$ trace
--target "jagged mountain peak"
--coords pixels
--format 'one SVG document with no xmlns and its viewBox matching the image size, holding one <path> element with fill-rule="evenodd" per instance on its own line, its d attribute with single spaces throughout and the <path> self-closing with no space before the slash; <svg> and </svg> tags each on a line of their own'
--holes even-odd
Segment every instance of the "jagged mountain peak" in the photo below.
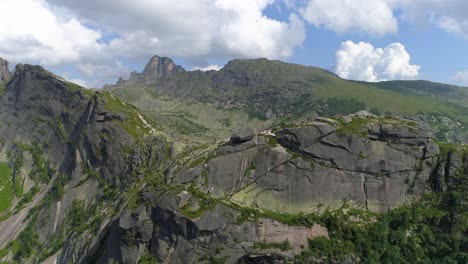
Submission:
<svg viewBox="0 0 468 264">
<path fill-rule="evenodd" d="M 52 73 L 41 66 L 26 64 L 20 64 L 16 65 L 14 74 L 10 77 L 10 81 L 6 89 L 6 93 L 10 93 L 14 95 L 16 104 L 26 98 L 47 98 L 50 100 L 54 98 L 66 101 L 70 95 L 76 93 L 83 99 L 88 100 L 94 92 L 90 90 L 83 88 L 78 85 L 68 81 Z"/>
<path fill-rule="evenodd" d="M 143 72 L 139 73 L 135 72 L 132 72 L 129 81 L 132 82 L 145 83 L 153 81 L 158 79 L 167 77 L 175 75 L 182 73 L 186 71 L 182 66 L 175 64 L 171 58 L 158 56 L 159 55 L 154 55 L 148 62 L 144 68 Z M 123 81 L 122 77 L 118 83 Z"/>
<path fill-rule="evenodd" d="M 169 76 L 175 74 L 185 71 L 181 66 L 175 64 L 173 60 L 171 58 L 158 56 L 159 55 L 154 55 L 149 61 L 145 67 L 143 73 L 146 79 L 152 79 Z"/>
</svg>

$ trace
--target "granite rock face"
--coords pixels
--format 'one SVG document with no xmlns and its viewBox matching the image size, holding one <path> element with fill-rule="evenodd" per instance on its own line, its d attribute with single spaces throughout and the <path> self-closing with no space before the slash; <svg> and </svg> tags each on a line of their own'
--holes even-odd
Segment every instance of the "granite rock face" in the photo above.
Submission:
<svg viewBox="0 0 468 264">
<path fill-rule="evenodd" d="M 242 128 L 238 131 L 235 133 L 231 135 L 230 140 L 233 144 L 235 144 L 244 142 L 249 141 L 254 138 L 255 132 L 252 128 L 245 127 L 247 128 Z"/>
<path fill-rule="evenodd" d="M 149 61 L 145 67 L 142 73 L 132 72 L 129 81 L 132 82 L 139 82 L 146 83 L 157 80 L 157 79 L 164 78 L 180 74 L 186 71 L 180 66 L 175 64 L 172 59 L 166 57 L 162 57 L 155 55 Z M 125 83 L 121 78 L 118 83 Z"/>
<path fill-rule="evenodd" d="M 373 211 L 384 211 L 410 202 L 421 195 L 426 187 L 426 183 L 437 163 L 438 147 L 431 139 L 427 132 L 402 121 L 385 121 L 371 117 L 363 120 L 362 130 L 351 133 L 343 131 L 339 125 L 322 122 L 315 122 L 288 128 L 284 128 L 274 132 L 276 137 L 259 135 L 249 141 L 234 145 L 229 142 L 219 148 L 206 162 L 195 169 L 179 173 L 173 180 L 183 182 L 187 175 L 196 180 L 196 174 L 203 175 L 206 183 L 199 183 L 215 197 L 230 197 L 234 200 L 243 204 L 278 211 L 294 213 L 311 213 L 319 205 L 332 208 L 338 208 L 344 200 L 358 207 L 366 208 Z"/>
<path fill-rule="evenodd" d="M 159 263 L 197 263 L 210 262 L 216 259 L 225 263 L 258 263 L 252 260 L 267 261 L 262 263 L 273 263 L 269 260 L 274 260 L 278 263 L 282 263 L 301 251 L 301 247 L 307 246 L 308 240 L 320 236 L 328 236 L 327 229 L 318 225 L 310 227 L 290 226 L 268 219 L 260 219 L 255 222 L 237 222 L 238 212 L 234 209 L 222 204 L 215 205 L 212 210 L 203 211 L 197 219 L 190 219 L 182 214 L 180 209 L 187 205 L 178 193 L 163 191 L 157 192 L 150 191 L 142 193 L 142 205 L 132 211 L 125 211 L 111 226 L 107 240 L 95 252 L 106 252 L 98 257 L 88 256 L 98 263 L 107 263 L 114 261 L 121 263 L 138 263 L 143 259 L 150 259 L 155 260 Z M 255 243 L 281 243 L 289 241 L 290 248 L 285 251 L 274 249 L 262 249 L 255 247 Z"/>
<path fill-rule="evenodd" d="M 56 77 L 39 66 L 18 65 L 9 85 L 1 98 L 0 129 L 2 138 L 8 142 L 20 142 L 27 144 L 39 143 L 52 164 L 64 173 L 71 174 L 82 167 L 81 161 L 94 168 L 100 167 L 102 176 L 112 180 L 117 184 L 128 182 L 127 176 L 130 170 L 139 165 L 142 161 L 132 155 L 140 157 L 146 155 L 137 148 L 130 152 L 122 150 L 125 145 L 134 145 L 135 139 L 125 131 L 119 123 L 125 122 L 128 117 L 125 113 L 113 111 L 107 108 L 108 101 L 113 100 L 112 97 L 80 89 L 70 88 L 72 84 Z M 121 144 L 113 144 L 114 140 Z"/>
<path fill-rule="evenodd" d="M 0 58 L 0 82 L 5 82 L 10 79 L 10 72 L 8 66 L 8 61 L 4 60 L 5 59 Z"/>
<path fill-rule="evenodd" d="M 147 136 L 137 140 L 128 130 L 124 123 L 138 114 L 131 108 L 121 110 L 125 105 L 107 93 L 101 93 L 83 89 L 56 76 L 39 66 L 17 65 L 15 72 L 0 99 L 0 148 L 2 161 L 11 164 L 13 184 L 29 183 L 27 189 L 37 188 L 39 194 L 32 194 L 32 201 L 14 211 L 15 206 L 21 198 L 21 193 L 15 195 L 11 208 L 11 215 L 4 221 L 0 222 L 0 233 L 5 234 L 0 240 L 0 247 L 4 248 L 10 241 L 14 240 L 27 225 L 31 224 L 40 244 L 47 248 L 59 232 L 73 229 L 69 213 L 73 206 L 82 206 L 88 210 L 103 210 L 115 206 L 119 210 L 119 192 L 127 190 L 133 183 L 142 177 L 145 169 L 159 166 L 162 159 L 169 155 L 170 151 L 166 149 L 166 142 L 156 137 Z M 59 263 L 80 262 L 87 251 L 92 249 L 84 230 L 80 236 L 70 236 L 60 250 Z M 109 220 L 110 215 L 103 215 L 102 219 L 96 220 L 95 224 L 99 225 Z M 93 231 L 90 233 L 98 239 L 102 233 Z M 90 215 L 89 221 L 101 213 Z M 137 121 L 133 123 L 142 126 L 146 125 Z M 30 222 L 30 217 L 39 220 Z"/>
</svg>

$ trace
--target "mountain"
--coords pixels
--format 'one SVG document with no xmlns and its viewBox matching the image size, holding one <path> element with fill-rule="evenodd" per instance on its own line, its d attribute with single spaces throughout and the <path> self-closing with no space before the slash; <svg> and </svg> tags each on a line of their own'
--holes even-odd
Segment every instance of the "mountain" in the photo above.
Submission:
<svg viewBox="0 0 468 264">
<path fill-rule="evenodd" d="M 467 205 L 468 151 L 466 145 L 435 141 L 427 124 L 407 118 L 379 116 L 363 111 L 350 114 L 344 113 L 363 108 L 359 101 L 305 97 L 295 106 L 287 106 L 291 102 L 296 102 L 304 91 L 320 91 L 320 75 L 325 86 L 332 82 L 349 83 L 319 69 L 273 62 L 264 59 L 231 61 L 221 72 L 186 71 L 167 58 L 153 57 L 143 73 L 134 73 L 129 80 L 120 80 L 118 85 L 97 91 L 82 88 L 59 77 L 39 66 L 17 65 L 0 98 L 0 261 L 8 263 L 363 263 L 441 262 L 465 263 L 467 259 L 468 215 Z M 231 118 L 224 131 L 214 125 L 199 133 L 177 130 L 202 116 L 197 108 L 209 111 L 205 117 L 218 122 L 220 112 Z M 164 112 L 159 115 L 121 99 L 114 92 L 128 96 Z M 291 82 L 301 70 L 305 79 L 315 77 L 314 81 L 303 84 Z M 245 119 L 247 124 L 274 125 L 266 129 L 240 128 Z M 372 85 L 352 83 L 352 88 L 382 91 Z M 179 113 L 183 103 L 194 110 L 191 117 Z M 392 91 L 383 91 L 384 96 L 400 94 Z M 231 129 L 237 131 L 226 138 L 221 138 Z M 333 117 L 317 117 L 318 113 L 327 113 Z M 284 76 L 293 76 L 288 87 Z M 313 102 L 325 102 L 316 107 Z"/>
<path fill-rule="evenodd" d="M 381 116 L 398 116 L 412 119 L 427 125 L 439 140 L 454 142 L 466 142 L 468 137 L 468 88 L 452 86 L 422 81 L 401 81 L 374 83 L 357 82 L 344 80 L 332 73 L 318 68 L 262 59 L 229 61 L 220 71 L 187 71 L 176 65 L 171 59 L 154 56 L 141 74 L 133 73 L 129 80 L 120 80 L 116 85 L 106 86 L 105 88 L 141 109 L 147 115 L 158 122 L 165 130 L 180 134 L 185 134 L 187 138 L 196 138 L 204 142 L 228 136 L 240 127 L 245 125 L 261 129 L 289 121 L 302 120 L 319 116 L 332 116 L 338 114 L 349 114 L 363 109 Z M 154 71 L 154 65 L 158 65 Z"/>
<path fill-rule="evenodd" d="M 81 249 L 88 245 L 87 239 L 94 236 L 102 222 L 112 220 L 112 213 L 104 213 L 119 205 L 119 192 L 128 189 L 135 180 L 143 177 L 144 170 L 159 162 L 157 155 L 151 152 L 165 152 L 165 141 L 152 140 L 149 146 L 145 141 L 143 136 L 154 128 L 135 110 L 108 93 L 94 92 L 83 89 L 56 76 L 39 66 L 17 65 L 15 72 L 0 99 L 0 112 L 1 157 L 2 165 L 8 169 L 4 171 L 2 185 L 2 221 L 0 225 L 0 247 L 5 248 L 2 257 L 7 253 L 7 261 L 17 260 L 23 263 L 28 257 L 34 262 L 41 262 L 61 248 L 63 257 L 69 262 L 87 252 Z M 82 215 L 72 216 L 77 209 Z"/>
</svg>

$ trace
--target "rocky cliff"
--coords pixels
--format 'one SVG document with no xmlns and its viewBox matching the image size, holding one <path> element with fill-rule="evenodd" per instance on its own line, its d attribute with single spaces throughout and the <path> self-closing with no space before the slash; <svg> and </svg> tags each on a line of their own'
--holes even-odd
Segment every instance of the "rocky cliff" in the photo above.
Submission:
<svg viewBox="0 0 468 264">
<path fill-rule="evenodd" d="M 112 217 L 106 210 L 119 210 L 119 191 L 125 191 L 136 181 L 142 178 L 145 170 L 159 164 L 167 151 L 165 142 L 157 138 L 148 138 L 144 136 L 150 134 L 153 129 L 135 109 L 127 106 L 111 94 L 95 92 L 83 89 L 58 77 L 38 66 L 18 65 L 14 75 L 1 98 L 0 124 L 1 146 L 1 161 L 9 165 L 12 173 L 11 180 L 14 191 L 5 211 L 1 212 L 4 221 L 0 223 L 0 246 L 7 249 L 10 255 L 5 256 L 8 261 L 31 258 L 35 262 L 43 262 L 44 258 L 53 254 L 63 247 L 62 253 L 69 263 L 79 261 L 84 256 L 91 241 L 86 242 L 89 237 L 95 237 L 95 231 L 88 224 L 98 228 Z M 76 233 L 77 224 L 70 216 L 74 210 L 81 209 L 91 210 L 95 212 L 86 220 L 86 226 Z M 12 241 L 20 245 L 20 250 L 13 250 Z"/>
<path fill-rule="evenodd" d="M 5 82 L 10 79 L 10 72 L 8 66 L 8 61 L 4 60 L 5 59 L 0 58 L 0 82 Z"/>
<path fill-rule="evenodd" d="M 153 82 L 161 78 L 165 78 L 185 72 L 185 70 L 180 66 L 175 64 L 172 59 L 166 57 L 162 57 L 155 55 L 149 61 L 141 73 L 132 72 L 129 80 L 127 81 L 123 80 L 122 77 L 119 81 L 119 84 L 123 84 L 127 82 L 134 83 L 146 83 Z"/>
<path fill-rule="evenodd" d="M 421 129 L 410 121 L 397 119 L 382 119 L 359 113 L 336 120 L 321 118 L 315 121 L 297 124 L 259 133 L 246 129 L 232 136 L 230 140 L 204 148 L 190 150 L 191 155 L 184 154 L 166 175 L 166 187 L 159 186 L 159 190 L 148 187 L 142 191 L 138 206 L 124 211 L 112 225 L 108 238 L 97 252 L 103 252 L 94 258 L 101 263 L 113 258 L 125 263 L 155 260 L 164 263 L 284 263 L 291 261 L 307 247 L 308 241 L 318 237 L 328 238 L 334 232 L 322 217 L 330 212 L 338 213 L 347 208 L 359 208 L 359 214 L 346 215 L 348 223 L 365 223 L 365 212 L 384 212 L 419 201 L 424 193 L 437 192 L 447 187 L 447 183 L 459 181 L 468 171 L 468 155 L 454 152 L 442 153 L 426 131 Z M 360 262 L 355 257 L 350 256 L 343 263 Z M 308 263 L 323 263 L 323 258 L 309 259 Z"/>
<path fill-rule="evenodd" d="M 218 198 L 227 196 L 240 203 L 249 206 L 255 206 L 271 210 L 292 213 L 312 213 L 319 205 L 333 209 L 340 208 L 342 201 L 348 201 L 356 206 L 375 211 L 386 211 L 410 202 L 423 193 L 428 179 L 436 163 L 439 150 L 426 131 L 410 125 L 411 123 L 396 119 L 380 119 L 375 117 L 361 118 L 354 116 L 349 122 L 322 119 L 292 127 L 282 128 L 269 135 L 259 135 L 244 142 L 233 142 L 220 147 L 214 153 L 208 154 L 207 160 L 194 168 L 178 175 L 174 180 L 182 182 L 197 180 L 203 185 L 203 190 Z"/>
<path fill-rule="evenodd" d="M 415 223 L 430 219 L 432 225 L 446 227 L 454 234 L 463 234 L 466 221 L 464 190 L 468 173 L 468 152 L 465 147 L 435 143 L 428 130 L 411 120 L 389 117 L 379 117 L 365 112 L 279 124 L 267 130 L 242 129 L 226 140 L 220 140 L 201 145 L 185 141 L 160 129 L 158 122 L 148 118 L 136 108 L 108 92 L 86 90 L 57 76 L 38 66 L 18 65 L 0 100 L 0 195 L 7 198 L 0 203 L 0 261 L 26 263 L 277 263 L 297 262 L 318 263 L 328 262 L 347 263 L 360 262 L 371 255 L 360 243 L 366 239 L 344 239 L 358 232 L 369 234 L 368 240 L 384 240 L 365 228 L 401 225 L 387 219 L 386 213 L 411 208 Z M 410 248 L 423 252 L 421 241 L 436 241 L 417 237 L 427 229 L 406 227 L 403 235 L 389 238 L 392 243 L 401 237 L 406 243 L 415 237 L 417 245 Z M 172 74 L 178 70 L 158 58 L 148 71 L 154 76 Z M 320 255 L 331 248 L 341 248 L 342 258 Z M 435 195 L 437 204 L 446 209 L 435 209 L 427 204 L 427 195 Z M 448 240 L 464 246 L 461 236 L 454 236 Z M 456 254 L 446 250 L 443 246 L 439 254 Z M 381 260 L 387 255 L 378 253 L 375 261 Z M 423 257 L 434 258 L 430 250 Z M 325 243 L 337 243 L 324 249 Z M 424 207 L 410 207 L 425 202 Z M 462 261 L 465 255 L 456 255 Z"/>
</svg>

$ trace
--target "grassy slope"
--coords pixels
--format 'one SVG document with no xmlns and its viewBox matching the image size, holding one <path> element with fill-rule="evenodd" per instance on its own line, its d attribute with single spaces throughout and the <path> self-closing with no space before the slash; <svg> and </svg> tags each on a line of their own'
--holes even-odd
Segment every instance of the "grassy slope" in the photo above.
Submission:
<svg viewBox="0 0 468 264">
<path fill-rule="evenodd" d="M 381 89 L 382 84 L 376 83 L 355 82 L 342 79 L 331 73 L 318 68 L 292 64 L 288 64 L 278 61 L 256 60 L 239 60 L 233 69 L 246 69 L 249 71 L 272 76 L 272 84 L 281 87 L 287 87 L 293 84 L 301 84 L 305 91 L 309 91 L 314 95 L 324 99 L 334 98 L 347 99 L 355 99 L 365 103 L 368 108 L 377 108 L 386 113 L 386 111 L 397 114 L 416 114 L 419 112 L 437 112 L 448 116 L 458 120 L 463 120 L 468 123 L 468 109 L 462 105 L 447 102 L 427 94 L 418 95 L 414 93 L 410 94 L 403 92 L 404 88 L 390 90 L 388 87 L 396 83 L 394 82 L 383 83 L 388 89 Z M 429 82 L 402 82 L 407 87 L 418 87 L 425 83 L 434 84 Z M 451 86 L 444 85 L 444 90 Z M 456 88 L 457 93 L 462 88 Z M 437 90 L 434 86 L 430 90 Z M 468 93 L 467 87 L 465 93 Z"/>
<path fill-rule="evenodd" d="M 462 87 L 453 85 L 449 85 L 440 83 L 436 83 L 422 80 L 417 80 L 413 81 L 390 81 L 377 83 L 375 84 L 378 88 L 396 91 L 408 94 L 414 94 L 425 95 L 452 102 L 468 107 L 468 87 Z"/>
<path fill-rule="evenodd" d="M 355 99 L 364 102 L 368 108 L 377 108 L 383 112 L 390 112 L 396 114 L 405 114 L 409 115 L 416 114 L 420 112 L 434 112 L 449 116 L 454 119 L 468 123 L 468 110 L 462 106 L 425 95 L 407 94 L 394 91 L 380 89 L 372 84 L 361 84 L 344 80 L 337 78 L 328 78 L 328 82 L 318 87 L 314 87 L 313 91 L 322 98 L 340 98 Z"/>
<path fill-rule="evenodd" d="M 403 91 L 411 89 L 414 90 L 423 90 L 424 84 L 430 85 L 429 91 L 437 91 L 437 84 L 429 82 L 419 81 L 412 82 L 408 81 L 375 83 L 355 82 L 342 79 L 327 71 L 313 67 L 307 67 L 300 65 L 283 63 L 278 61 L 256 60 L 238 60 L 232 68 L 236 70 L 244 69 L 248 71 L 271 76 L 272 80 L 271 84 L 285 87 L 297 84 L 303 85 L 304 88 L 309 88 L 312 92 L 316 92 L 320 97 L 325 98 L 337 97 L 361 99 L 371 106 L 381 107 L 384 110 L 392 110 L 396 113 L 416 113 L 419 111 L 425 111 L 434 107 L 442 111 L 455 107 L 452 105 L 447 105 L 445 101 L 432 97 L 435 93 L 426 93 L 422 95 L 418 95 L 414 94 L 410 96 Z M 447 95 L 453 92 L 454 96 L 450 97 L 454 99 L 458 98 L 460 94 L 468 95 L 468 88 L 445 85 L 441 84 L 441 90 L 444 90 L 437 95 Z M 394 85 L 399 88 L 390 89 L 390 87 Z M 394 100 L 398 102 L 390 101 Z"/>
<path fill-rule="evenodd" d="M 197 102 L 189 103 L 171 97 L 158 95 L 148 87 L 140 86 L 135 86 L 130 89 L 119 89 L 112 91 L 113 93 L 137 106 L 142 112 L 154 120 L 156 124 L 169 132 L 176 133 L 187 139 L 196 139 L 203 142 L 209 141 L 215 138 L 221 138 L 225 137 L 233 132 L 238 128 L 247 125 L 253 127 L 260 128 L 270 125 L 272 121 L 264 121 L 251 118 L 244 110 L 225 110 L 206 103 Z"/>
<path fill-rule="evenodd" d="M 0 163 L 0 213 L 7 209 L 9 206 L 11 202 L 13 192 L 13 188 L 11 178 L 11 173 L 8 164 L 4 163 Z"/>
<path fill-rule="evenodd" d="M 190 79 L 189 75 L 180 76 L 177 82 L 177 87 L 167 91 L 158 88 L 158 83 L 147 86 L 134 85 L 121 88 L 113 89 L 114 93 L 138 107 L 146 114 L 158 122 L 163 127 L 175 133 L 185 134 L 190 137 L 205 138 L 218 138 L 227 136 L 233 131 L 243 126 L 264 127 L 271 125 L 276 120 L 263 120 L 252 118 L 251 107 L 247 106 L 240 110 L 225 110 L 215 107 L 212 103 L 221 100 L 230 100 L 243 103 L 260 94 L 279 91 L 280 95 L 276 98 L 281 101 L 273 107 L 291 107 L 297 111 L 296 118 L 314 111 L 316 106 L 320 101 L 333 99 L 344 100 L 354 100 L 364 104 L 364 109 L 377 109 L 382 113 L 388 112 L 399 115 L 413 115 L 421 112 L 434 113 L 451 118 L 464 124 L 468 125 L 468 103 L 464 100 L 465 88 L 446 85 L 442 85 L 441 91 L 437 90 L 438 84 L 423 81 L 407 82 L 397 82 L 369 83 L 344 80 L 329 72 L 318 68 L 261 59 L 254 60 L 233 60 L 218 74 L 222 75 L 228 72 L 234 72 L 235 79 L 247 75 L 251 84 L 247 87 L 238 87 L 229 82 L 223 83 L 223 91 L 206 87 L 210 85 L 206 77 L 195 79 Z M 194 103 L 193 98 L 198 98 Z"/>
</svg>

